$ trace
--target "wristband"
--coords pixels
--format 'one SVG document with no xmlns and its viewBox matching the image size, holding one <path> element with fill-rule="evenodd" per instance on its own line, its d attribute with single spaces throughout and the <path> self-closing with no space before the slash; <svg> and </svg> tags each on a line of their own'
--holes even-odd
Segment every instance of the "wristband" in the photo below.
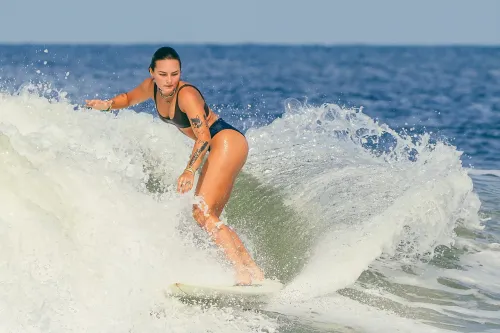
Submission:
<svg viewBox="0 0 500 333">
<path fill-rule="evenodd" d="M 112 107 L 113 102 L 114 101 L 110 100 L 111 103 L 110 104 L 108 108 L 109 109 L 103 110 L 106 111 L 110 111 Z"/>
<path fill-rule="evenodd" d="M 189 167 L 184 170 L 186 171 L 188 171 L 191 172 L 194 176 L 195 172 L 191 167 Z"/>
</svg>

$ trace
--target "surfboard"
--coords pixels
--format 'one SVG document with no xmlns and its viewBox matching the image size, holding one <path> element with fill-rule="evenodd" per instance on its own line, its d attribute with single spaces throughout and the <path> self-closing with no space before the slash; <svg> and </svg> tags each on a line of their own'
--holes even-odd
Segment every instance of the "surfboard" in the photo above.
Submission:
<svg viewBox="0 0 500 333">
<path fill-rule="evenodd" d="M 199 301 L 211 301 L 217 303 L 238 303 L 242 304 L 257 303 L 264 303 L 268 301 L 283 288 L 283 284 L 279 281 L 266 279 L 267 280 L 250 285 L 240 286 L 242 285 L 199 285 L 183 283 L 180 282 L 169 285 L 167 289 L 168 294 L 184 300 Z"/>
</svg>

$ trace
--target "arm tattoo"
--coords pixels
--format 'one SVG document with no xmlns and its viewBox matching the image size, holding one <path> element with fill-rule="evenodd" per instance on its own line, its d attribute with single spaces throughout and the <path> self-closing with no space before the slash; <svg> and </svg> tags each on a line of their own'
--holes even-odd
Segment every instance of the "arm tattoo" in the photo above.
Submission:
<svg viewBox="0 0 500 333">
<path fill-rule="evenodd" d="M 202 122 L 199 117 L 200 116 L 196 116 L 196 117 L 190 119 L 194 128 L 200 128 L 202 126 Z"/>
<path fill-rule="evenodd" d="M 201 155 L 208 145 L 208 143 L 207 141 L 203 141 L 203 143 L 201 147 L 197 150 L 194 153 L 192 157 L 189 162 L 188 167 L 192 167 L 200 155 Z"/>
</svg>

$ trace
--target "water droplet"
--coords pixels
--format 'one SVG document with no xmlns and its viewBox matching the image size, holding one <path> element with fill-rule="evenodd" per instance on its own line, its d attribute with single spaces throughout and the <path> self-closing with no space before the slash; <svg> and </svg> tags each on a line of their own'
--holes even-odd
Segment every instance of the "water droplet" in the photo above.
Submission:
<svg viewBox="0 0 500 333">
<path fill-rule="evenodd" d="M 293 98 L 287 98 L 284 102 L 285 112 L 288 113 L 294 114 L 299 112 L 303 107 L 303 106 L 297 99 Z"/>
</svg>

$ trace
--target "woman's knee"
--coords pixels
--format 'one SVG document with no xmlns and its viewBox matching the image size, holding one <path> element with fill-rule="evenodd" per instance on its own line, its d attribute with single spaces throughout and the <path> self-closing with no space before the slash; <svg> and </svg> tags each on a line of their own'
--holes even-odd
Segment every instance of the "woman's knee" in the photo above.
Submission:
<svg viewBox="0 0 500 333">
<path fill-rule="evenodd" d="M 199 225 L 203 228 L 204 228 L 208 216 L 208 212 L 199 204 L 194 204 L 193 207 L 192 213 L 193 217 Z"/>
<path fill-rule="evenodd" d="M 211 211 L 206 205 L 200 204 L 194 204 L 193 207 L 193 217 L 201 227 L 210 233 L 214 233 L 220 229 L 224 225 Z"/>
</svg>

